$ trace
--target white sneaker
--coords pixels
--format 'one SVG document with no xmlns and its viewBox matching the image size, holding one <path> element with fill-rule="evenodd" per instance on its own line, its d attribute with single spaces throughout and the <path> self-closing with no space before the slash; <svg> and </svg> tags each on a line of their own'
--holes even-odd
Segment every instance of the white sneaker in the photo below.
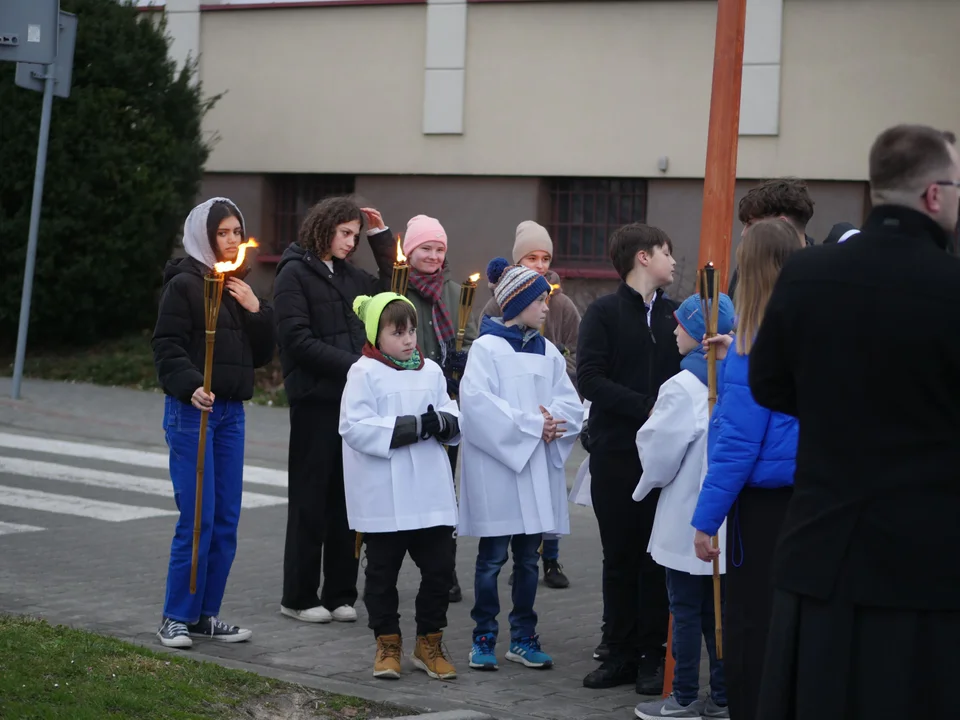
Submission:
<svg viewBox="0 0 960 720">
<path fill-rule="evenodd" d="M 334 619 L 334 615 L 322 605 L 302 610 L 291 609 L 281 605 L 281 613 L 287 616 L 304 622 L 315 623 L 329 623 Z"/>
<path fill-rule="evenodd" d="M 357 613 L 354 607 L 347 605 L 343 605 L 333 611 L 332 616 L 333 620 L 340 622 L 355 622 L 358 617 Z"/>
</svg>

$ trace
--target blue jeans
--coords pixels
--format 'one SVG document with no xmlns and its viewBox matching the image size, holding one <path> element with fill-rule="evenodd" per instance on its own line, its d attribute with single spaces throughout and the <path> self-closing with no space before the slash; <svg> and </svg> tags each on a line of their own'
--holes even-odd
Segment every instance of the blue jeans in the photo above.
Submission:
<svg viewBox="0 0 960 720">
<path fill-rule="evenodd" d="M 196 493 L 196 472 L 201 412 L 193 407 L 167 395 L 163 422 L 170 455 L 169 465 L 175 500 L 180 513 L 171 546 L 163 616 L 189 624 L 196 623 L 201 616 L 215 616 L 219 614 L 227 580 L 237 549 L 237 530 L 241 507 L 245 420 L 243 402 L 217 399 L 209 415 L 206 442 L 200 540 L 199 544 L 196 594 L 190 594 L 190 581 Z"/>
<path fill-rule="evenodd" d="M 686 705 L 698 699 L 701 656 L 701 636 L 705 642 L 709 656 L 711 694 L 717 705 L 727 706 L 727 696 L 722 662 L 717 659 L 713 597 L 713 579 L 711 575 L 701 576 L 667 568 L 666 573 L 667 590 L 673 622 L 672 651 L 675 664 L 673 686 L 673 692 L 680 705 Z"/>
<path fill-rule="evenodd" d="M 547 560 L 558 560 L 559 556 L 559 542 L 560 536 L 548 533 L 543 535 L 542 559 Z"/>
<path fill-rule="evenodd" d="M 514 581 L 512 587 L 513 609 L 509 616 L 512 642 L 536 635 L 537 616 L 534 607 L 539 577 L 539 550 L 542 534 L 480 538 L 475 577 L 475 604 L 470 616 L 475 623 L 474 638 L 485 636 L 497 637 L 499 627 L 497 620 L 500 608 L 497 580 L 501 569 L 508 559 L 508 548 L 512 545 L 514 566 Z"/>
</svg>

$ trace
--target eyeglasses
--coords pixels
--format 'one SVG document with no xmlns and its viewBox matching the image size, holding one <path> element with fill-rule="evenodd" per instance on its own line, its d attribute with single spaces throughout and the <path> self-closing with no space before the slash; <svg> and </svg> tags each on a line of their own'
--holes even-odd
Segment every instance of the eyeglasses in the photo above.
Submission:
<svg viewBox="0 0 960 720">
<path fill-rule="evenodd" d="M 960 180 L 945 180 L 943 181 L 933 181 L 932 185 L 944 186 L 953 187 L 960 189 Z M 929 188 L 923 192 L 920 197 L 925 199 L 929 191 Z"/>
</svg>

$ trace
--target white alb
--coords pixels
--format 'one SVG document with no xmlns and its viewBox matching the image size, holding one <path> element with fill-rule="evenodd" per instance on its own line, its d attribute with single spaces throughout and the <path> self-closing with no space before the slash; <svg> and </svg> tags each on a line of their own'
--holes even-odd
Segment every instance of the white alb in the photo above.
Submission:
<svg viewBox="0 0 960 720">
<path fill-rule="evenodd" d="M 516 352 L 506 340 L 494 335 L 483 335 L 473 343 L 460 386 L 463 467 L 460 488 L 460 516 L 459 535 L 485 537 L 546 533 L 569 534 L 569 517 L 564 466 L 582 427 L 583 405 L 567 374 L 565 359 L 551 342 L 546 340 L 546 355 Z M 566 420 L 566 435 L 547 444 L 542 439 L 544 419 L 539 406 L 544 406 L 554 418 Z"/>
<path fill-rule="evenodd" d="M 695 530 L 691 523 L 707 467 L 707 435 L 709 423 L 708 389 L 693 373 L 683 370 L 662 385 L 651 416 L 638 431 L 636 441 L 643 472 L 633 495 L 635 501 L 643 500 L 654 488 L 662 488 L 660 495 L 648 548 L 655 562 L 664 567 L 697 575 L 712 575 L 712 565 L 697 558 L 694 549 Z M 726 530 L 726 521 L 719 530 L 719 544 L 721 552 L 720 571 L 725 572 Z"/>
<path fill-rule="evenodd" d="M 342 398 L 339 431 L 343 439 L 344 483 L 349 527 L 357 532 L 378 533 L 457 525 L 457 503 L 447 450 L 434 438 L 397 448 L 390 448 L 397 418 L 401 416 L 421 416 L 431 404 L 436 411 L 459 416 L 457 404 L 447 393 L 447 384 L 439 365 L 427 358 L 421 370 L 399 370 L 364 355 L 350 368 Z M 449 444 L 460 443 L 457 436 Z"/>
</svg>

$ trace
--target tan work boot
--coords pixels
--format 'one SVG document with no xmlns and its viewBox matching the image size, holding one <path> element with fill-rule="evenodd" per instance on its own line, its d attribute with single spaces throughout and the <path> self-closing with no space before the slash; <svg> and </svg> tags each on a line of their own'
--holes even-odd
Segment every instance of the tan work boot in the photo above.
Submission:
<svg viewBox="0 0 960 720">
<path fill-rule="evenodd" d="M 442 644 L 442 631 L 422 636 L 417 636 L 416 646 L 412 659 L 413 664 L 418 668 L 426 672 L 430 678 L 445 680 L 454 679 L 458 676 L 455 669 L 446 656 Z"/>
<path fill-rule="evenodd" d="M 373 676 L 377 678 L 388 679 L 399 679 L 401 671 L 402 640 L 400 635 L 382 635 L 377 638 L 377 649 L 375 660 Z"/>
</svg>

